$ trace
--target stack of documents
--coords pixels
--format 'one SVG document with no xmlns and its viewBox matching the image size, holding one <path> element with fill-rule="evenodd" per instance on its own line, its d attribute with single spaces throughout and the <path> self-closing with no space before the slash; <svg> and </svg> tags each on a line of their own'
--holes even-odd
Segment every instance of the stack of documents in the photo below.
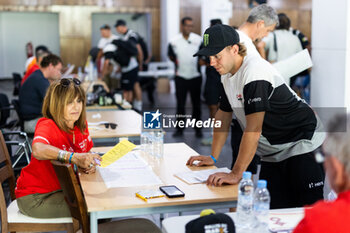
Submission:
<svg viewBox="0 0 350 233">
<path fill-rule="evenodd" d="M 133 151 L 128 153 L 124 156 L 118 160 L 106 167 L 97 167 L 102 177 L 107 188 L 124 187 L 146 186 L 153 185 L 158 185 L 162 183 L 158 176 L 154 173 L 150 166 L 138 155 L 138 152 Z"/>
<path fill-rule="evenodd" d="M 175 174 L 175 176 L 189 184 L 195 184 L 202 183 L 206 182 L 206 181 L 210 175 L 219 172 L 224 172 L 228 173 L 232 171 L 227 168 L 225 167 L 226 168 L 209 169 L 198 171 L 190 171 L 178 173 Z"/>
</svg>

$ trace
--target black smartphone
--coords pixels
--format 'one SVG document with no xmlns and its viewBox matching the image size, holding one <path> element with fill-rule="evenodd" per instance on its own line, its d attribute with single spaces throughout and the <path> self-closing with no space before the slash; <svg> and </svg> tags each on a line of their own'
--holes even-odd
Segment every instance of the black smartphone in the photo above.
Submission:
<svg viewBox="0 0 350 233">
<path fill-rule="evenodd" d="M 183 192 L 174 185 L 170 185 L 168 186 L 160 186 L 159 188 L 167 197 L 171 198 L 180 197 L 184 197 L 185 195 L 185 193 Z"/>
</svg>

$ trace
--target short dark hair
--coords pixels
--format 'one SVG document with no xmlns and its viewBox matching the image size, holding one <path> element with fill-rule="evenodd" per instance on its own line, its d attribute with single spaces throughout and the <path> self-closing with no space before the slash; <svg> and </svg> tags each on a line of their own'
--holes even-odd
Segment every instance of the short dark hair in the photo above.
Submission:
<svg viewBox="0 0 350 233">
<path fill-rule="evenodd" d="M 100 29 L 100 30 L 104 29 L 109 30 L 111 29 L 109 25 L 107 24 L 105 24 L 101 26 Z"/>
<path fill-rule="evenodd" d="M 210 22 L 210 26 L 213 26 L 217 24 L 222 24 L 222 23 L 221 19 L 211 19 Z"/>
<path fill-rule="evenodd" d="M 187 17 L 182 18 L 181 23 L 183 25 L 185 25 L 185 22 L 188 21 L 192 21 L 194 20 L 190 17 L 186 16 Z"/>
<path fill-rule="evenodd" d="M 258 4 L 266 4 L 267 2 L 267 0 L 253 0 Z"/>
<path fill-rule="evenodd" d="M 116 22 L 115 26 L 114 24 L 115 27 L 122 26 L 126 26 L 126 21 L 122 19 L 118 19 Z"/>
<path fill-rule="evenodd" d="M 275 28 L 278 29 L 282 29 L 289 30 L 291 23 L 289 18 L 285 13 L 281 13 L 279 14 L 278 15 L 279 21 L 279 25 Z"/>
<path fill-rule="evenodd" d="M 47 47 L 43 45 L 40 45 L 36 47 L 35 50 L 35 56 L 38 61 L 39 58 L 40 57 L 46 54 L 49 54 L 50 52 Z"/>
<path fill-rule="evenodd" d="M 46 68 L 47 67 L 51 64 L 54 66 L 55 66 L 60 63 L 63 64 L 63 63 L 60 57 L 54 54 L 50 54 L 46 56 L 45 56 L 41 62 L 40 65 L 42 68 Z"/>
</svg>

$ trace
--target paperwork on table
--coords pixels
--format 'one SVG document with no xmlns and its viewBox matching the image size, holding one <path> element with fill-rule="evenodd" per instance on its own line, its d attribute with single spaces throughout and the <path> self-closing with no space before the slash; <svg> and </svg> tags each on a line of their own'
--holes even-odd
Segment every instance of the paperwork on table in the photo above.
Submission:
<svg viewBox="0 0 350 233">
<path fill-rule="evenodd" d="M 121 158 L 113 163 L 106 167 L 97 167 L 104 181 L 107 188 L 125 187 L 146 186 L 158 185 L 163 184 L 159 177 L 155 174 L 149 165 L 143 160 L 139 154 L 139 151 L 131 151 Z"/>
<path fill-rule="evenodd" d="M 190 171 L 182 172 L 174 174 L 177 177 L 185 182 L 189 184 L 197 184 L 206 182 L 206 181 L 210 175 L 219 172 L 224 172 L 228 173 L 232 171 L 227 168 L 225 167 L 226 168 L 209 169 L 197 171 Z"/>
</svg>

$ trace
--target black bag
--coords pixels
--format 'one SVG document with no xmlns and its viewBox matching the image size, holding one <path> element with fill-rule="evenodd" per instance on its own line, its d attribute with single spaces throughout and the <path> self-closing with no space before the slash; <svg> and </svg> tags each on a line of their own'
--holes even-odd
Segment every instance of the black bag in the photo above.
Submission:
<svg viewBox="0 0 350 233">
<path fill-rule="evenodd" d="M 138 43 L 140 44 L 143 54 L 143 61 L 145 61 L 148 57 L 149 56 L 148 47 L 143 37 L 138 34 Z"/>
<path fill-rule="evenodd" d="M 124 41 L 119 39 L 118 40 L 114 40 L 113 39 L 112 44 L 116 45 L 118 49 L 116 50 L 124 50 L 127 55 L 131 57 L 132 56 L 136 56 L 138 53 L 136 46 L 136 44 L 129 40 L 128 41 Z"/>
<path fill-rule="evenodd" d="M 120 66 L 124 67 L 128 66 L 130 61 L 130 57 L 125 50 L 121 49 L 118 48 L 116 52 L 115 50 L 114 56 L 114 60 L 119 64 L 120 64 Z"/>
</svg>

